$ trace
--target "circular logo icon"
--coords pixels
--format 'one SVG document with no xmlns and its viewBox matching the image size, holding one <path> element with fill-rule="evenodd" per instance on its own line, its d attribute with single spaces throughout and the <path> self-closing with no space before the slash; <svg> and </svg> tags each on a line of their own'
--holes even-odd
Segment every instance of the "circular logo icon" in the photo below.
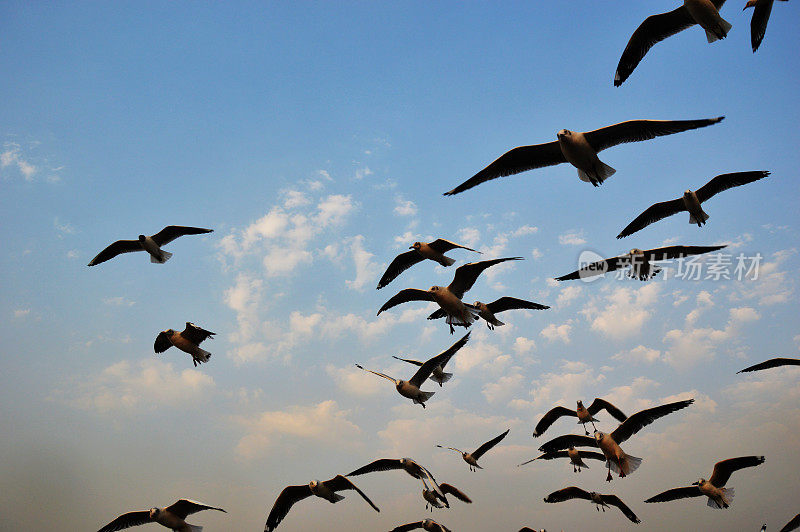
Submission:
<svg viewBox="0 0 800 532">
<path fill-rule="evenodd" d="M 580 253 L 578 260 L 578 267 L 579 279 L 584 282 L 591 282 L 601 278 L 602 274 L 606 273 L 608 269 L 608 264 L 601 255 L 593 251 L 585 250 Z"/>
</svg>

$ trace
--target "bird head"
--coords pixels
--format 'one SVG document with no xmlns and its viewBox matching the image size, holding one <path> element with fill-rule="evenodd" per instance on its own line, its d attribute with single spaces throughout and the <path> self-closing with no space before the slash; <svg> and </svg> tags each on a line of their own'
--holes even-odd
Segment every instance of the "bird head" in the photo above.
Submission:
<svg viewBox="0 0 800 532">
<path fill-rule="evenodd" d="M 683 193 L 684 197 L 690 197 L 692 195 L 692 191 L 688 189 Z"/>
<path fill-rule="evenodd" d="M 577 403 L 577 407 L 579 408 L 583 408 L 583 404 L 581 400 L 578 400 Z"/>
<path fill-rule="evenodd" d="M 480 308 L 483 304 L 483 303 L 479 301 L 475 301 L 473 305 L 474 306 Z"/>
<path fill-rule="evenodd" d="M 317 480 L 313 480 L 309 482 L 309 487 L 312 488 L 312 489 L 317 487 L 320 483 L 321 482 Z"/>
<path fill-rule="evenodd" d="M 700 486 L 701 485 L 705 482 L 705 479 L 701 478 L 697 481 L 692 483 L 692 485 Z"/>
<path fill-rule="evenodd" d="M 561 129 L 557 134 L 558 139 L 561 139 L 569 137 L 572 135 L 572 131 L 565 129 Z"/>
<path fill-rule="evenodd" d="M 421 247 L 421 243 L 419 242 L 415 242 L 409 249 L 419 250 Z"/>
<path fill-rule="evenodd" d="M 435 286 L 431 286 L 429 290 L 431 292 L 436 292 L 442 289 L 438 286 L 433 285 Z"/>
<path fill-rule="evenodd" d="M 643 255 L 644 251 L 638 248 L 634 248 L 630 250 L 629 254 L 632 256 Z"/>
<path fill-rule="evenodd" d="M 743 11 L 750 7 L 754 7 L 757 3 L 757 0 L 748 0 L 746 4 L 743 9 Z"/>
<path fill-rule="evenodd" d="M 144 242 L 146 239 L 146 237 L 147 236 L 139 234 L 138 237 L 139 242 Z"/>
<path fill-rule="evenodd" d="M 160 508 L 154 507 L 149 510 L 149 516 L 151 520 L 152 520 L 156 519 L 160 512 Z"/>
<path fill-rule="evenodd" d="M 605 434 L 599 431 L 595 431 L 594 436 L 594 437 L 597 442 L 601 441 Z"/>
<path fill-rule="evenodd" d="M 572 451 L 576 450 L 575 449 L 574 445 L 570 444 L 568 448 L 568 450 Z"/>
</svg>

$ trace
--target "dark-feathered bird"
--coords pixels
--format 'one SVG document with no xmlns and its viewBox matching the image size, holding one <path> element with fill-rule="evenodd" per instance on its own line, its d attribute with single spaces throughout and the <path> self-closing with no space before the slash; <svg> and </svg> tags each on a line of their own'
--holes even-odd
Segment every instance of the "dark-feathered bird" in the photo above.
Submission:
<svg viewBox="0 0 800 532">
<path fill-rule="evenodd" d="M 681 198 L 654 204 L 645 210 L 617 235 L 618 239 L 625 237 L 637 232 L 655 222 L 686 210 L 689 214 L 689 223 L 703 226 L 710 216 L 702 210 L 701 204 L 722 191 L 759 180 L 771 174 L 767 171 L 749 171 L 718 175 L 696 191 L 686 190 Z"/>
<path fill-rule="evenodd" d="M 508 257 L 465 264 L 456 269 L 453 281 L 447 287 L 433 286 L 428 291 L 413 288 L 405 289 L 396 294 L 379 309 L 378 314 L 400 304 L 412 301 L 435 301 L 447 315 L 447 322 L 450 327 L 450 334 L 454 332 L 454 325 L 469 327 L 475 320 L 479 313 L 478 308 L 462 303 L 463 295 L 472 287 L 481 273 L 486 269 L 499 263 L 511 260 L 522 260 L 522 257 Z"/>
<path fill-rule="evenodd" d="M 661 268 L 651 264 L 651 262 L 675 259 L 680 259 L 690 256 L 712 252 L 726 247 L 725 245 L 717 246 L 680 246 L 669 246 L 647 250 L 633 249 L 627 254 L 595 262 L 585 266 L 569 274 L 554 278 L 559 281 L 584 279 L 631 266 L 628 276 L 642 281 L 650 280 L 660 272 Z"/>
<path fill-rule="evenodd" d="M 451 258 L 444 256 L 445 252 L 458 248 L 480 253 L 473 249 L 442 239 L 438 239 L 430 243 L 416 242 L 410 247 L 411 251 L 406 252 L 399 255 L 393 260 L 381 278 L 376 289 L 380 289 L 388 284 L 404 271 L 414 265 L 426 259 L 432 260 L 445 267 L 450 266 L 456 261 Z"/>
<path fill-rule="evenodd" d="M 446 358 L 438 365 L 434 367 L 429 378 L 440 385 L 442 388 L 442 384 L 450 380 L 453 374 L 444 372 L 445 365 L 449 362 L 450 358 Z M 468 333 L 441 354 L 450 353 L 451 356 L 463 347 L 469 339 L 470 333 Z M 406 359 L 395 356 L 392 358 L 419 366 L 424 366 L 423 362 L 411 359 Z"/>
<path fill-rule="evenodd" d="M 615 173 L 614 169 L 599 160 L 597 153 L 603 150 L 620 144 L 648 140 L 653 138 L 708 126 L 720 122 L 724 117 L 708 119 L 671 121 L 649 120 L 631 120 L 587 132 L 575 132 L 563 129 L 557 133 L 557 141 L 542 144 L 516 147 L 502 155 L 488 166 L 444 195 L 454 195 L 487 181 L 533 169 L 568 162 L 577 168 L 579 178 L 596 186 Z"/>
<path fill-rule="evenodd" d="M 161 250 L 160 247 L 182 236 L 208 233 L 214 230 L 193 227 L 177 226 L 172 225 L 166 227 L 152 236 L 139 235 L 137 240 L 119 240 L 113 243 L 100 252 L 87 266 L 93 266 L 109 260 L 120 254 L 138 251 L 147 251 L 151 256 L 151 262 L 164 264 L 172 255 L 172 253 Z"/>
<path fill-rule="evenodd" d="M 423 529 L 429 532 L 452 532 L 448 528 L 431 519 L 426 519 L 421 521 L 404 524 L 395 528 L 390 532 L 404 532 L 416 529 Z"/>
<path fill-rule="evenodd" d="M 518 465 L 518 467 L 532 462 L 536 460 L 550 460 L 558 458 L 569 458 L 573 468 L 573 472 L 580 473 L 582 468 L 590 468 L 587 464 L 583 462 L 583 458 L 593 459 L 605 462 L 606 458 L 603 454 L 592 451 L 586 451 L 580 452 L 571 445 L 568 449 L 546 453 Z"/>
<path fill-rule="evenodd" d="M 443 501 L 447 502 L 445 494 L 428 469 L 409 458 L 393 459 L 384 459 L 376 460 L 349 473 L 345 476 L 355 476 L 373 472 L 395 470 L 403 470 L 414 478 L 421 480 L 426 487 L 430 484 L 432 488 Z"/>
<path fill-rule="evenodd" d="M 684 5 L 679 7 L 672 11 L 647 17 L 643 23 L 635 30 L 622 54 L 615 73 L 614 86 L 620 86 L 630 75 L 652 46 L 661 41 L 675 34 L 696 24 L 700 25 L 705 31 L 709 43 L 725 38 L 732 25 L 720 17 L 718 11 L 726 0 L 684 0 Z"/>
<path fill-rule="evenodd" d="M 788 522 L 779 532 L 789 532 L 800 528 L 800 514 L 798 514 Z"/>
<path fill-rule="evenodd" d="M 508 429 L 502 434 L 483 444 L 477 449 L 471 453 L 467 452 L 451 447 L 447 447 L 437 444 L 437 447 L 449 449 L 461 453 L 463 460 L 468 463 L 470 470 L 474 472 L 478 468 L 482 468 L 477 462 L 478 459 L 489 450 L 503 440 L 510 430 Z"/>
<path fill-rule="evenodd" d="M 225 512 L 225 510 L 188 499 L 181 499 L 167 507 L 161 508 L 155 507 L 145 511 L 130 512 L 120 516 L 100 529 L 99 532 L 112 532 L 121 530 L 131 527 L 151 523 L 157 523 L 172 530 L 180 532 L 193 532 L 203 528 L 188 524 L 185 520 L 188 515 L 207 509 Z"/>
<path fill-rule="evenodd" d="M 789 365 L 796 366 L 800 365 L 800 359 L 784 358 L 773 358 L 746 368 L 737 372 L 737 373 L 758 371 L 760 370 L 769 369 L 777 367 Z"/>
<path fill-rule="evenodd" d="M 719 509 L 728 508 L 734 496 L 734 488 L 723 488 L 733 472 L 748 467 L 754 467 L 762 464 L 765 460 L 764 456 L 746 456 L 723 460 L 715 464 L 712 475 L 708 480 L 701 478 L 691 486 L 675 488 L 668 490 L 645 500 L 646 503 L 664 502 L 684 498 L 704 496 L 708 497 L 707 505 L 712 508 Z"/>
<path fill-rule="evenodd" d="M 272 532 L 286 516 L 294 504 L 312 495 L 325 499 L 332 503 L 336 503 L 345 497 L 335 492 L 347 490 L 355 490 L 377 513 L 381 510 L 357 487 L 348 479 L 340 474 L 331 479 L 323 482 L 315 480 L 306 485 L 288 486 L 282 490 L 275 502 L 268 516 L 265 526 L 265 532 Z"/>
<path fill-rule="evenodd" d="M 751 42 L 753 53 L 757 51 L 765 35 L 773 4 L 773 0 L 748 0 L 743 10 L 754 6 L 753 14 L 751 20 Z"/>
<path fill-rule="evenodd" d="M 199 344 L 209 337 L 213 337 L 215 333 L 196 326 L 190 322 L 186 322 L 185 329 L 180 333 L 172 329 L 162 331 L 157 337 L 154 344 L 154 349 L 155 353 L 162 353 L 173 346 L 191 355 L 193 360 L 194 366 L 209 360 L 211 353 L 200 348 Z"/>
<path fill-rule="evenodd" d="M 422 493 L 423 497 L 426 501 L 426 509 L 430 508 L 432 512 L 434 508 L 441 508 L 445 507 L 449 508 L 449 504 L 446 498 L 439 496 L 434 489 L 430 488 L 429 489 L 423 478 L 424 487 Z M 457 488 L 447 483 L 441 483 L 440 487 L 444 495 L 450 494 L 459 500 L 466 503 L 471 504 L 472 500 L 464 493 Z"/>
<path fill-rule="evenodd" d="M 594 492 L 588 492 L 575 486 L 571 486 L 554 492 L 548 495 L 543 501 L 547 503 L 557 503 L 576 498 L 588 500 L 596 504 L 596 508 L 599 512 L 602 507 L 603 513 L 610 505 L 617 507 L 631 521 L 635 523 L 640 523 L 639 519 L 628 506 L 627 506 L 615 495 L 605 495 Z"/>
<path fill-rule="evenodd" d="M 623 412 L 611 403 L 600 398 L 596 398 L 588 408 L 585 408 L 581 400 L 577 401 L 577 409 L 573 410 L 560 406 L 555 407 L 546 413 L 537 424 L 533 432 L 533 437 L 537 437 L 541 435 L 558 419 L 563 416 L 570 416 L 578 418 L 578 423 L 582 424 L 588 437 L 589 433 L 585 426 L 586 423 L 592 423 L 595 430 L 594 421 L 598 421 L 593 416 L 601 410 L 605 410 L 616 419 L 621 422 L 625 421 L 627 417 Z"/>
<path fill-rule="evenodd" d="M 477 301 L 472 305 L 479 310 L 479 317 L 483 318 L 487 322 L 487 326 L 491 331 L 497 326 L 501 326 L 505 324 L 498 320 L 495 314 L 509 310 L 520 309 L 543 310 L 551 307 L 537 303 L 506 296 L 498 299 L 488 304 Z M 441 309 L 439 309 L 428 316 L 429 320 L 444 318 L 447 314 Z"/>
</svg>

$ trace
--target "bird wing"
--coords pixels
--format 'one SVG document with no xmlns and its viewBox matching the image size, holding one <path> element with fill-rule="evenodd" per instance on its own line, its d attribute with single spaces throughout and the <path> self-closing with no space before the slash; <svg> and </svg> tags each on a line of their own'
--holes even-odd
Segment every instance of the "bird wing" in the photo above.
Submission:
<svg viewBox="0 0 800 532">
<path fill-rule="evenodd" d="M 444 309 L 439 308 L 428 316 L 427 319 L 429 320 L 440 319 L 446 317 L 447 315 Z"/>
<path fill-rule="evenodd" d="M 217 334 L 199 327 L 190 322 L 186 322 L 185 329 L 180 333 L 183 338 L 197 345 L 198 345 L 207 338 L 212 337 Z"/>
<path fill-rule="evenodd" d="M 502 440 L 506 437 L 510 430 L 510 428 L 503 433 L 489 441 L 488 441 L 483 444 L 477 449 L 471 453 L 473 457 L 477 460 L 484 454 Z"/>
<path fill-rule="evenodd" d="M 617 235 L 616 239 L 621 239 L 639 231 L 651 224 L 662 219 L 673 215 L 686 209 L 685 208 L 682 198 L 672 200 L 653 204 L 640 214 Z"/>
<path fill-rule="evenodd" d="M 171 225 L 166 227 L 151 237 L 156 244 L 160 247 L 182 236 L 187 235 L 203 234 L 213 232 L 213 229 L 209 229 L 181 226 Z"/>
<path fill-rule="evenodd" d="M 378 471 L 386 471 L 398 469 L 404 469 L 399 459 L 378 459 L 347 474 L 346 476 L 355 476 Z"/>
<path fill-rule="evenodd" d="M 789 532 L 795 530 L 800 527 L 800 514 L 798 514 L 787 523 L 779 532 Z"/>
<path fill-rule="evenodd" d="M 597 441 L 592 437 L 581 435 L 570 434 L 557 437 L 540 446 L 539 450 L 544 453 L 546 453 L 569 448 L 570 444 L 574 447 L 598 447 Z"/>
<path fill-rule="evenodd" d="M 596 152 L 620 144 L 648 140 L 653 138 L 708 126 L 720 122 L 725 116 L 708 119 L 686 120 L 671 121 L 667 120 L 633 120 L 623 122 L 584 133 L 585 138 Z"/>
<path fill-rule="evenodd" d="M 155 353 L 161 353 L 173 346 L 169 338 L 167 331 L 163 331 L 158 334 L 156 339 L 154 343 L 154 349 Z"/>
<path fill-rule="evenodd" d="M 655 261 L 684 258 L 688 256 L 697 255 L 712 252 L 726 247 L 726 245 L 716 246 L 686 246 L 680 245 L 678 246 L 669 246 L 648 250 L 644 252 L 646 260 L 651 261 Z"/>
<path fill-rule="evenodd" d="M 560 281 L 581 279 L 598 275 L 602 275 L 608 272 L 614 271 L 629 264 L 630 258 L 626 255 L 602 260 L 592 263 L 577 270 L 571 273 L 555 278 L 555 280 Z"/>
<path fill-rule="evenodd" d="M 479 253 L 481 253 L 471 248 L 457 244 L 447 240 L 443 239 L 438 239 L 428 244 L 431 248 L 440 253 L 444 253 L 455 248 L 459 248 Z"/>
<path fill-rule="evenodd" d="M 406 359 L 395 356 L 392 357 L 398 360 L 413 364 L 413 365 L 420 366 L 424 363 L 423 362 L 411 359 Z"/>
<path fill-rule="evenodd" d="M 404 271 L 414 265 L 424 260 L 424 257 L 415 250 L 410 250 L 395 257 L 379 281 L 376 289 L 380 289 L 387 285 Z"/>
<path fill-rule="evenodd" d="M 288 513 L 290 509 L 295 503 L 312 495 L 311 487 L 307 485 L 301 485 L 299 486 L 288 486 L 282 490 L 275 502 L 268 516 L 265 526 L 265 532 L 270 532 L 275 529 Z"/>
<path fill-rule="evenodd" d="M 756 2 L 752 16 L 750 25 L 751 31 L 751 43 L 753 52 L 755 53 L 759 47 L 764 37 L 774 1 L 770 0 Z"/>
<path fill-rule="evenodd" d="M 693 403 L 694 399 L 685 400 L 674 402 L 643 410 L 636 413 L 629 417 L 623 422 L 610 434 L 612 438 L 617 444 L 621 444 L 634 434 L 646 426 L 658 419 L 678 410 L 685 408 Z"/>
<path fill-rule="evenodd" d="M 596 452 L 592 451 L 579 451 L 579 457 L 582 459 L 592 459 L 602 461 L 604 462 L 607 461 L 606 457 L 601 453 Z"/>
<path fill-rule="evenodd" d="M 784 358 L 773 358 L 746 368 L 736 373 L 749 372 L 756 371 L 766 369 L 787 365 L 800 365 L 800 359 Z"/>
<path fill-rule="evenodd" d="M 615 73 L 614 86 L 620 86 L 630 75 L 652 46 L 661 41 L 697 23 L 687 9 L 682 6 L 672 11 L 647 17 L 633 33 L 622 54 Z"/>
<path fill-rule="evenodd" d="M 472 500 L 464 493 L 457 488 L 451 485 L 446 483 L 441 483 L 440 487 L 445 494 L 451 494 L 463 502 L 468 503 L 472 503 Z"/>
<path fill-rule="evenodd" d="M 537 303 L 519 299 L 512 297 L 506 296 L 498 299 L 493 302 L 487 304 L 488 309 L 494 314 L 495 314 L 509 310 L 518 309 L 530 309 L 541 310 L 551 308 L 548 306 Z"/>
<path fill-rule="evenodd" d="M 686 487 L 681 487 L 669 489 L 646 500 L 644 502 L 648 503 L 665 502 L 683 498 L 696 497 L 703 495 L 698 486 L 688 486 Z"/>
<path fill-rule="evenodd" d="M 714 467 L 713 472 L 709 480 L 715 487 L 719 488 L 724 487 L 726 483 L 729 479 L 732 473 L 740 469 L 758 466 L 765 461 L 765 456 L 745 456 L 735 458 L 727 459 L 716 463 Z"/>
<path fill-rule="evenodd" d="M 621 422 L 625 421 L 627 417 L 624 413 L 611 403 L 601 398 L 596 398 L 587 409 L 592 416 L 601 410 L 605 410 L 616 419 Z"/>
<path fill-rule="evenodd" d="M 516 147 L 502 155 L 482 170 L 455 188 L 443 194 L 445 195 L 454 195 L 487 181 L 533 169 L 567 162 L 557 140 L 549 143 Z"/>
<path fill-rule="evenodd" d="M 87 266 L 93 266 L 109 260 L 113 258 L 119 254 L 138 251 L 144 251 L 138 240 L 118 240 L 105 248 L 95 257 L 90 262 Z"/>
<path fill-rule="evenodd" d="M 631 521 L 635 523 L 640 523 L 640 520 L 628 506 L 617 496 L 612 494 L 613 495 L 600 495 L 601 499 L 607 504 L 615 506 L 620 509 L 627 518 Z"/>
<path fill-rule="evenodd" d="M 591 496 L 589 492 L 575 486 L 571 486 L 551 493 L 544 499 L 544 502 L 551 503 L 557 503 L 576 498 L 591 500 Z"/>
<path fill-rule="evenodd" d="M 546 453 L 544 453 L 539 456 L 535 458 L 522 463 L 518 467 L 532 462 L 536 460 L 550 460 L 560 458 L 568 458 L 569 456 L 567 450 L 559 450 L 557 451 L 553 451 Z"/>
<path fill-rule="evenodd" d="M 136 511 L 126 513 L 118 517 L 100 529 L 98 532 L 110 532 L 122 530 L 131 527 L 141 525 L 152 522 L 150 518 L 150 513 L 148 509 L 144 511 Z"/>
<path fill-rule="evenodd" d="M 184 520 L 187 516 L 200 511 L 209 509 L 216 510 L 227 513 L 224 509 L 207 505 L 206 504 L 188 499 L 181 499 L 165 509 L 166 510 L 178 516 Z"/>
<path fill-rule="evenodd" d="M 469 331 L 467 334 L 443 352 L 431 358 L 422 364 L 415 374 L 408 381 L 419 388 L 430 375 L 437 366 L 444 368 L 451 358 L 459 349 L 465 345 L 469 338 L 470 334 Z"/>
<path fill-rule="evenodd" d="M 423 520 L 418 522 L 414 522 L 405 524 L 394 528 L 391 532 L 405 532 L 410 530 L 419 529 L 423 528 Z"/>
<path fill-rule="evenodd" d="M 460 299 L 474 284 L 481 273 L 486 269 L 500 263 L 511 260 L 523 260 L 523 257 L 508 257 L 476 262 L 465 264 L 457 268 L 453 280 L 447 288 Z"/>
<path fill-rule="evenodd" d="M 718 193 L 728 189 L 750 183 L 764 178 L 770 175 L 770 171 L 749 171 L 745 172 L 740 172 L 717 175 L 695 192 L 698 199 L 701 203 L 709 199 Z"/>
<path fill-rule="evenodd" d="M 322 483 L 333 491 L 354 490 L 374 509 L 378 512 L 380 512 L 379 508 L 354 484 L 347 478 L 341 475 L 336 475 L 338 476 Z"/>
<path fill-rule="evenodd" d="M 413 288 L 409 288 L 400 291 L 383 305 L 379 310 L 377 314 L 378 315 L 384 311 L 400 304 L 412 301 L 435 301 L 432 294 L 427 291 Z"/>
</svg>

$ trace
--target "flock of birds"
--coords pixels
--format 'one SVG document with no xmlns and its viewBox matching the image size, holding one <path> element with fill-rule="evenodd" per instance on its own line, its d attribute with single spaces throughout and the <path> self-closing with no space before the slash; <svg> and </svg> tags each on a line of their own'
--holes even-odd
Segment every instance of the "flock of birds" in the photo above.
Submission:
<svg viewBox="0 0 800 532">
<path fill-rule="evenodd" d="M 576 168 L 580 179 L 598 186 L 616 171 L 598 158 L 598 152 L 613 146 L 701 128 L 719 123 L 724 117 L 673 121 L 633 120 L 586 132 L 558 131 L 556 141 L 512 149 L 445 195 L 458 194 L 487 181 L 537 168 L 568 162 Z M 538 448 L 543 454 L 519 465 L 545 460 L 568 458 L 576 473 L 589 468 L 585 460 L 604 461 L 609 482 L 615 472 L 621 479 L 635 473 L 643 459 L 626 453 L 620 446 L 650 423 L 692 405 L 693 398 L 649 408 L 628 416 L 605 399 L 596 398 L 587 409 L 579 399 L 575 410 L 557 405 L 542 417 L 531 434 L 537 439 L 561 417 L 576 417 L 586 433 L 557 436 Z M 421 482 L 426 509 L 450 508 L 449 496 L 467 504 L 472 502 L 468 495 L 450 484 L 437 482 L 429 469 L 410 458 L 380 458 L 351 472 L 323 481 L 314 480 L 306 484 L 288 486 L 281 491 L 267 516 L 264 532 L 275 530 L 295 504 L 313 495 L 335 504 L 345 498 L 338 492 L 354 490 L 378 513 L 379 509 L 350 478 L 380 471 L 401 470 Z M 398 305 L 413 301 L 434 302 L 440 307 L 427 318 L 431 320 L 444 318 L 452 335 L 456 326 L 467 327 L 482 318 L 490 329 L 504 325 L 495 315 L 515 309 L 546 310 L 549 306 L 509 296 L 502 297 L 490 303 L 464 303 L 463 298 L 487 268 L 522 257 L 504 257 L 468 263 L 456 268 L 452 282 L 447 287 L 433 286 L 427 290 L 407 288 L 394 295 L 378 310 L 377 315 Z M 654 44 L 697 23 L 705 30 L 709 43 L 724 38 L 732 26 L 718 14 L 725 0 L 684 0 L 684 5 L 670 12 L 648 17 L 633 34 L 620 59 L 613 85 L 621 86 Z M 625 238 L 664 218 L 682 211 L 689 212 L 689 224 L 704 225 L 709 218 L 701 205 L 720 192 L 768 177 L 769 171 L 749 171 L 718 175 L 695 191 L 686 190 L 681 197 L 650 206 L 625 227 L 616 238 Z M 676 245 L 647 250 L 635 249 L 626 254 L 593 263 L 555 279 L 562 281 L 580 279 L 630 267 L 629 276 L 646 282 L 661 271 L 651 263 L 717 251 L 725 246 L 694 246 Z M 709 480 L 701 478 L 689 486 L 672 488 L 646 499 L 646 504 L 705 496 L 709 507 L 723 509 L 730 506 L 735 490 L 724 487 L 734 472 L 763 464 L 764 456 L 741 456 L 716 462 Z M 425 361 L 396 358 L 419 368 L 408 380 L 397 379 L 380 372 L 356 367 L 393 382 L 399 394 L 424 408 L 435 392 L 421 390 L 428 378 L 441 387 L 453 377 L 444 368 L 470 338 L 469 332 L 443 352 Z M 187 516 L 203 510 L 226 510 L 187 499 L 181 499 L 168 507 L 125 513 L 101 528 L 99 532 L 109 532 L 153 522 L 179 532 L 199 532 L 202 527 L 186 523 Z M 137 240 L 118 240 L 101 251 L 88 265 L 93 267 L 126 252 L 146 251 L 152 263 L 164 264 L 172 255 L 161 247 L 181 236 L 211 233 L 211 229 L 170 225 L 151 236 L 139 235 Z M 382 289 L 414 265 L 429 259 L 447 268 L 456 262 L 443 254 L 454 249 L 475 250 L 440 238 L 432 242 L 415 242 L 408 251 L 395 257 L 379 281 L 376 289 Z M 173 346 L 191 355 L 194 365 L 208 362 L 211 355 L 199 345 L 215 333 L 187 322 L 182 333 L 170 328 L 156 335 L 154 353 L 161 353 Z M 582 498 L 595 504 L 598 511 L 615 506 L 634 524 L 641 520 L 617 495 L 589 492 L 571 485 L 543 497 L 547 504 Z M 751 28 L 753 52 L 757 50 L 764 36 L 773 0 L 749 0 L 744 8 L 754 7 Z M 482 468 L 477 461 L 510 433 L 508 429 L 471 452 L 436 444 L 460 453 L 472 472 Z M 395 527 L 393 532 L 421 529 L 429 531 L 449 532 L 447 527 L 429 518 Z M 774 358 L 740 371 L 750 372 L 788 365 L 800 365 L 798 359 Z M 610 434 L 597 430 L 595 415 L 603 410 L 620 423 Z M 800 513 L 781 530 L 788 531 L 800 528 Z M 585 426 L 592 424 L 593 435 Z M 596 448 L 601 452 L 577 448 Z M 525 526 L 520 532 L 533 531 Z"/>
</svg>

